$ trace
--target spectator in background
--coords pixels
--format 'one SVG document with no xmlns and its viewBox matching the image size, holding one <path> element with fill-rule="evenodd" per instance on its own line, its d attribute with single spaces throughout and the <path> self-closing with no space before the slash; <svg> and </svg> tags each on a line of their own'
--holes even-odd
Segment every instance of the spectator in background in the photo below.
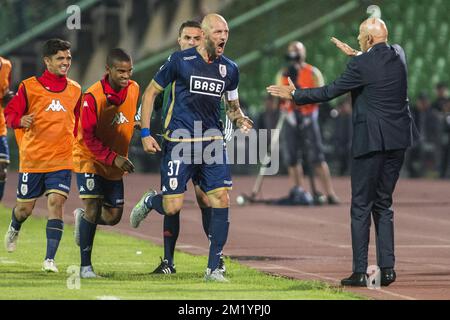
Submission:
<svg viewBox="0 0 450 320">
<path fill-rule="evenodd" d="M 406 165 L 409 176 L 413 178 L 417 178 L 423 176 L 423 174 L 430 170 L 436 170 L 439 139 L 439 115 L 437 110 L 431 107 L 431 102 L 427 93 L 425 92 L 421 92 L 418 97 L 415 106 L 412 110 L 412 115 L 415 121 L 417 127 L 420 133 L 420 140 L 409 150 Z"/>
<path fill-rule="evenodd" d="M 334 141 L 335 143 L 335 153 L 338 161 L 338 165 L 339 175 L 343 176 L 349 173 L 349 167 L 351 156 L 352 130 L 352 110 L 351 99 L 349 95 L 347 95 L 338 102 L 337 109 L 337 115 L 335 121 Z"/>
<path fill-rule="evenodd" d="M 443 110 L 443 104 L 447 101 L 449 97 L 449 93 L 447 84 L 443 82 L 441 82 L 436 85 L 435 91 L 436 89 L 436 100 L 432 103 L 432 108 L 440 112 L 444 111 Z"/>
<path fill-rule="evenodd" d="M 258 115 L 257 120 L 257 129 L 275 129 L 280 113 L 278 106 L 278 99 L 270 95 L 267 95 L 264 100 L 264 110 Z"/>
<path fill-rule="evenodd" d="M 440 171 L 439 175 L 442 179 L 446 177 L 448 167 L 448 163 L 450 152 L 450 98 L 446 98 L 448 99 L 442 100 L 442 112 L 443 112 L 441 140 L 441 154 Z"/>
</svg>

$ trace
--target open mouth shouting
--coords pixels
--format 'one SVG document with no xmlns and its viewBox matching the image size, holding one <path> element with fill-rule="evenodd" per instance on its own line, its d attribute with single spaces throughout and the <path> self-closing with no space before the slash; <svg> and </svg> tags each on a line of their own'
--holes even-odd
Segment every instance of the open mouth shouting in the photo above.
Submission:
<svg viewBox="0 0 450 320">
<path fill-rule="evenodd" d="M 218 54 L 222 54 L 224 51 L 224 49 L 226 42 L 224 41 L 220 42 L 219 43 L 217 46 L 216 51 Z"/>
</svg>

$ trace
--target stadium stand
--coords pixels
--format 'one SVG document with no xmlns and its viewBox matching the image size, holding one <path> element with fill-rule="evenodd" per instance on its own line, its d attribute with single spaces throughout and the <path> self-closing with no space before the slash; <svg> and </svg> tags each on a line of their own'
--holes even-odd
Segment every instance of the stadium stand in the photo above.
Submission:
<svg viewBox="0 0 450 320">
<path fill-rule="evenodd" d="M 177 26 L 184 20 L 201 17 L 206 11 L 217 11 L 229 19 L 231 37 L 225 54 L 239 63 L 241 74 L 240 96 L 251 113 L 255 115 L 262 110 L 266 86 L 273 82 L 276 72 L 285 63 L 284 56 L 288 41 L 301 40 L 307 48 L 308 62 L 319 67 L 327 81 L 331 81 L 343 71 L 348 58 L 339 52 L 329 40 L 333 35 L 357 49 L 358 24 L 366 17 L 366 8 L 371 4 L 379 5 L 390 32 L 389 42 L 401 44 L 405 48 L 409 66 L 409 92 L 412 103 L 420 92 L 427 91 L 433 99 L 434 87 L 439 82 L 450 83 L 448 52 L 450 51 L 448 13 L 450 9 L 450 1 L 444 0 L 415 1 L 361 0 L 248 0 L 244 1 L 230 0 L 223 1 L 189 0 L 135 0 L 129 1 L 107 0 L 84 0 L 73 3 L 66 0 L 50 1 L 13 0 L 1 1 L 0 20 L 0 54 L 9 57 L 13 62 L 13 88 L 22 79 L 42 71 L 41 59 L 35 53 L 45 39 L 52 37 L 62 37 L 72 41 L 74 60 L 70 76 L 78 80 L 85 88 L 95 81 L 103 70 L 103 58 L 107 49 L 114 46 L 124 46 L 132 52 L 135 62 L 135 80 L 144 87 L 169 54 L 176 48 Z M 73 4 L 82 6 L 82 29 L 71 31 L 65 28 L 66 8 Z M 16 41 L 28 33 L 31 38 L 23 44 Z M 11 150 L 13 159 L 15 150 Z"/>
</svg>

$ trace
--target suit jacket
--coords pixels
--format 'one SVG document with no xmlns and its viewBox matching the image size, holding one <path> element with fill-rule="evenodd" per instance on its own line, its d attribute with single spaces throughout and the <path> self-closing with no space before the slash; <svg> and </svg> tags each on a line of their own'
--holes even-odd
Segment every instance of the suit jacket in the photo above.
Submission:
<svg viewBox="0 0 450 320">
<path fill-rule="evenodd" d="M 353 134 L 352 153 L 353 157 L 358 157 L 374 151 L 383 151 L 408 148 L 418 137 L 418 133 L 411 115 L 408 103 L 407 90 L 407 68 L 405 54 L 402 48 L 398 45 L 389 45 L 385 43 L 379 43 L 363 54 L 354 57 L 350 60 L 344 73 L 331 84 L 318 88 L 296 90 L 293 97 L 296 104 L 306 104 L 327 101 L 350 91 L 352 98 L 353 112 L 352 116 L 353 126 Z"/>
</svg>

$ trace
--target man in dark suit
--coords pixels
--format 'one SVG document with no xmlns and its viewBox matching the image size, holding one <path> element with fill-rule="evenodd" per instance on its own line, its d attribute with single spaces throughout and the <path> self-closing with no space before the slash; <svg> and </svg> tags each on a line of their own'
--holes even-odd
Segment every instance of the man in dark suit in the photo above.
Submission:
<svg viewBox="0 0 450 320">
<path fill-rule="evenodd" d="M 272 95 L 294 100 L 297 105 L 327 101 L 347 92 L 351 92 L 353 108 L 353 132 L 351 178 L 352 193 L 351 208 L 351 225 L 353 256 L 353 272 L 351 276 L 341 281 L 342 285 L 355 286 L 366 286 L 368 259 L 368 248 L 372 213 L 376 231 L 377 261 L 381 271 L 381 285 L 386 286 L 395 281 L 394 228 L 393 223 L 392 196 L 404 158 L 405 149 L 412 145 L 418 134 L 410 113 L 407 95 L 407 69 L 404 51 L 399 45 L 387 45 L 388 32 L 384 22 L 377 18 L 369 18 L 361 24 L 358 39 L 362 53 L 357 51 L 336 39 L 332 39 L 336 46 L 349 56 L 354 56 L 349 62 L 343 74 L 332 83 L 324 87 L 309 89 L 296 89 L 293 84 L 282 86 L 271 86 L 266 89 Z"/>
</svg>

